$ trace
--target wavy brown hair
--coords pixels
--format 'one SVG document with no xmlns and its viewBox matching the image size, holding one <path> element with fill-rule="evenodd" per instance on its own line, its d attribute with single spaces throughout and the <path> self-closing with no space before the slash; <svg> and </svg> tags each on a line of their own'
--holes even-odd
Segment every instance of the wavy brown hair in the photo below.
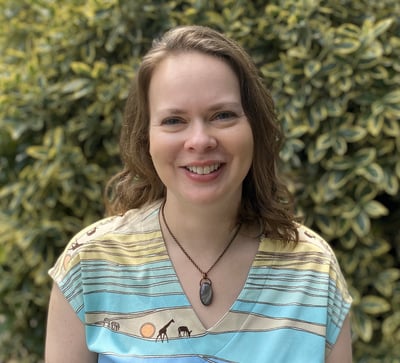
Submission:
<svg viewBox="0 0 400 363">
<path fill-rule="evenodd" d="M 120 141 L 120 152 L 124 168 L 108 182 L 106 190 L 106 206 L 109 214 L 123 213 L 132 208 L 137 208 L 164 198 L 166 193 L 165 187 L 158 176 L 149 153 L 149 109 L 148 92 L 152 74 L 159 63 L 171 54 L 195 51 L 222 59 L 232 68 L 238 78 L 240 87 L 242 106 L 251 126 L 254 139 L 254 153 L 252 165 L 243 183 L 241 206 L 238 213 L 238 223 L 260 223 L 263 234 L 289 242 L 297 242 L 298 236 L 293 211 L 293 204 L 289 191 L 279 177 L 277 167 L 283 135 L 277 122 L 272 97 L 264 85 L 257 68 L 247 53 L 237 43 L 211 28 L 200 26 L 182 26 L 170 30 L 159 39 L 154 41 L 152 47 L 144 57 L 132 84 L 126 103 Z"/>
</svg>

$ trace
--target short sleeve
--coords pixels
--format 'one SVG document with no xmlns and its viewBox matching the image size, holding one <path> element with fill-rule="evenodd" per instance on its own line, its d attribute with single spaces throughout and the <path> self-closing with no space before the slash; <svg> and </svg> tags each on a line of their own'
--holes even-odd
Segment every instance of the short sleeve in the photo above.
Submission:
<svg viewBox="0 0 400 363">
<path fill-rule="evenodd" d="M 325 350 L 326 357 L 329 354 L 336 342 L 343 326 L 344 321 L 349 313 L 352 301 L 346 282 L 335 254 L 331 246 L 316 232 L 302 225 L 299 230 L 300 234 L 300 239 L 306 247 L 302 247 L 306 250 L 312 251 L 314 255 L 320 256 L 313 268 L 324 273 L 326 277 L 326 286 L 324 283 L 325 309 L 326 324 L 325 339 L 326 343 Z"/>
<path fill-rule="evenodd" d="M 349 293 L 348 288 L 335 254 L 332 251 L 329 275 L 328 309 L 327 320 L 327 347 L 329 352 L 331 350 L 336 342 L 345 320 L 350 310 L 352 299 Z"/>
<path fill-rule="evenodd" d="M 85 318 L 84 277 L 85 260 L 87 260 L 87 252 L 91 245 L 99 235 L 103 235 L 107 230 L 114 217 L 109 217 L 93 224 L 84 229 L 77 234 L 70 240 L 62 254 L 60 255 L 55 264 L 49 271 L 50 276 L 58 286 L 65 297 L 83 323 Z"/>
<path fill-rule="evenodd" d="M 50 276 L 58 286 L 65 297 L 79 317 L 81 321 L 84 321 L 84 305 L 83 292 L 82 269 L 81 261 L 77 243 L 71 240 L 61 255 L 60 255 L 55 264 L 49 271 Z"/>
</svg>

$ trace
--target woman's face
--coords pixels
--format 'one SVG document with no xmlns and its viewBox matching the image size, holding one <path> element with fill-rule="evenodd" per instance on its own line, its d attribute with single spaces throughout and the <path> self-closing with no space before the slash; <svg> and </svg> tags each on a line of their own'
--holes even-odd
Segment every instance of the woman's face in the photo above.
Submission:
<svg viewBox="0 0 400 363">
<path fill-rule="evenodd" d="M 168 200 L 173 199 L 177 202 L 195 204 L 234 203 L 240 201 L 243 181 L 251 166 L 253 155 L 253 136 L 251 128 L 243 110 L 238 79 L 229 65 L 221 59 L 198 52 L 187 52 L 168 56 L 155 69 L 150 83 L 149 94 L 150 126 L 149 130 L 150 152 L 156 171 L 166 187 Z"/>
</svg>

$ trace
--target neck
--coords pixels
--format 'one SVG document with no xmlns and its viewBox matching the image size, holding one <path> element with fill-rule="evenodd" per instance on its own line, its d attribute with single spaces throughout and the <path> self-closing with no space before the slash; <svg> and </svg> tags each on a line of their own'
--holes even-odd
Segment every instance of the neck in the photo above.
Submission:
<svg viewBox="0 0 400 363">
<path fill-rule="evenodd" d="M 237 224 L 237 212 L 239 207 L 239 203 L 216 206 L 189 206 L 176 203 L 171 199 L 167 199 L 164 206 L 164 213 L 167 224 L 173 233 L 182 244 L 193 251 L 200 250 L 204 251 L 206 249 L 211 252 L 221 250 L 221 246 L 225 246 Z"/>
</svg>

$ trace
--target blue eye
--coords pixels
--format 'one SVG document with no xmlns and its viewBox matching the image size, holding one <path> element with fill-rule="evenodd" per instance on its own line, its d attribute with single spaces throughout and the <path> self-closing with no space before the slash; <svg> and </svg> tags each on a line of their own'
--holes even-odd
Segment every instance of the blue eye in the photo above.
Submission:
<svg viewBox="0 0 400 363">
<path fill-rule="evenodd" d="M 180 118 L 172 117 L 170 118 L 165 119 L 162 121 L 162 125 L 177 125 L 182 123 L 183 122 Z"/>
<path fill-rule="evenodd" d="M 219 120 L 224 120 L 233 118 L 237 115 L 233 112 L 227 111 L 217 113 L 214 117 L 214 119 Z"/>
</svg>

